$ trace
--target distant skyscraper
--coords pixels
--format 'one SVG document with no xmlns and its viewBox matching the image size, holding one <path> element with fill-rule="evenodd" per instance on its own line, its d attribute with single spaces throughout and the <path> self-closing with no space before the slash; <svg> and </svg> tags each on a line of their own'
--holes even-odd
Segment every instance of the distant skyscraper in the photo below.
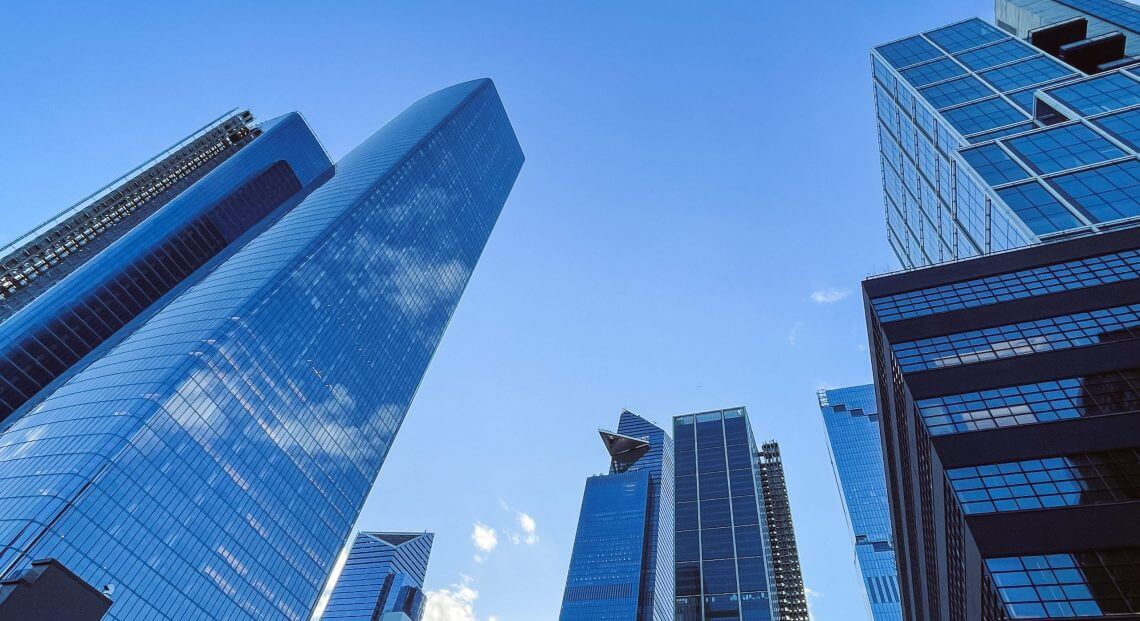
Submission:
<svg viewBox="0 0 1140 621">
<path fill-rule="evenodd" d="M 1140 619 L 1140 384 L 1140 226 L 1025 248 L 963 262 L 869 279 L 863 282 L 877 394 L 882 416 L 886 471 L 905 619 L 957 621 L 1059 618 Z"/>
<path fill-rule="evenodd" d="M 493 84 L 481 79 L 445 89 L 420 100 L 333 166 L 300 116 L 293 113 L 256 126 L 247 114 L 226 115 L 137 170 L 9 246 L 0 264 L 0 462 L 0 578 L 8 578 L 40 559 L 55 558 L 91 585 L 115 585 L 109 619 L 307 619 L 381 465 L 522 164 L 522 154 Z"/>
<path fill-rule="evenodd" d="M 322 617 L 322 621 L 421 621 L 425 602 L 423 586 L 434 536 L 430 533 L 388 533 L 360 532 L 356 537 Z"/>
<path fill-rule="evenodd" d="M 759 458 L 761 481 L 773 570 L 771 581 L 774 585 L 780 621 L 808 621 L 809 617 L 806 596 L 794 530 L 791 508 L 778 444 L 774 441 L 762 443 Z"/>
<path fill-rule="evenodd" d="M 673 589 L 673 445 L 668 435 L 650 422 L 627 411 L 622 411 L 617 432 L 600 430 L 601 437 L 611 458 L 609 474 L 590 477 L 587 481 L 559 621 L 664 621 L 672 619 Z"/>
<path fill-rule="evenodd" d="M 674 432 L 676 476 L 676 621 L 702 621 L 720 619 L 739 619 L 743 621 L 768 621 L 779 619 L 765 511 L 757 446 L 744 407 L 674 417 Z"/>
<path fill-rule="evenodd" d="M 981 20 L 969 19 L 876 47 L 871 53 L 889 242 L 905 268 L 918 267 L 1114 227 L 1140 216 L 1140 108 L 1140 77 L 1125 49 L 1138 43 L 1125 32 L 1109 34 L 1096 29 L 1091 17 L 1033 31 L 1030 41 L 1020 40 Z M 1120 23 L 1140 22 L 1138 7 L 1109 0 L 1063 0 L 1068 7 L 1097 5 Z M 1021 5 L 1038 7 L 1044 4 L 1018 1 Z"/>
<path fill-rule="evenodd" d="M 830 453 L 845 511 L 852 532 L 857 563 L 864 580 L 873 621 L 902 621 L 890 512 L 884 470 L 879 418 L 877 410 L 873 384 L 853 387 L 819 391 L 819 403 L 828 436 Z"/>
</svg>

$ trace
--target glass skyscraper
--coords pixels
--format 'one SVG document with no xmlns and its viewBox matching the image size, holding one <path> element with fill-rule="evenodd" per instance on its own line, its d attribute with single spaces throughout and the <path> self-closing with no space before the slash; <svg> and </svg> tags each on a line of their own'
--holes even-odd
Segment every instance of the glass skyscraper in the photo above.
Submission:
<svg viewBox="0 0 1140 621">
<path fill-rule="evenodd" d="M 778 618 L 778 604 L 774 596 L 773 569 L 761 480 L 759 453 L 745 409 L 741 407 L 678 416 L 674 418 L 676 482 L 676 621 L 736 620 L 747 621 L 770 621 Z"/>
<path fill-rule="evenodd" d="M 559 621 L 665 621 L 673 618 L 673 524 L 674 494 L 673 443 L 666 432 L 643 418 L 623 410 L 616 433 L 600 429 L 601 438 L 611 458 L 609 473 L 592 477 L 587 480 Z"/>
<path fill-rule="evenodd" d="M 830 454 L 848 522 L 852 531 L 857 566 L 864 580 L 871 614 L 874 621 L 902 621 L 902 616 L 889 504 L 884 470 L 879 418 L 873 384 L 819 391 L 818 398 L 828 437 Z"/>
<path fill-rule="evenodd" d="M 1088 18 L 1035 30 L 1027 42 L 977 18 L 938 28 L 876 47 L 871 53 L 889 242 L 905 268 L 919 267 L 1134 223 L 1140 212 L 1140 75 L 1125 48 L 1136 43 L 1125 32 L 1096 34 L 1097 19 Z M 1093 4 L 1113 10 L 1117 24 L 1140 22 L 1138 7 L 1109 0 L 1069 0 L 1059 3 L 1069 8 Z"/>
<path fill-rule="evenodd" d="M 399 428 L 405 413 L 522 165 L 523 156 L 492 82 L 481 79 L 447 88 L 418 101 L 333 166 L 300 116 L 293 113 L 255 126 L 247 114 L 228 115 L 7 247 L 0 263 L 0 403 L 0 578 L 18 573 L 38 559 L 55 558 L 90 584 L 115 586 L 109 619 L 281 618 L 307 619 Z"/>
<path fill-rule="evenodd" d="M 430 533 L 394 533 L 360 532 L 356 537 L 321 619 L 325 621 L 422 621 L 425 601 L 423 586 L 434 536 Z"/>
<path fill-rule="evenodd" d="M 760 477 L 765 512 L 769 546 L 772 560 L 772 582 L 775 592 L 775 599 L 780 621 L 809 621 L 809 612 L 796 541 L 790 502 L 787 489 L 782 460 L 778 443 L 774 441 L 762 443 L 759 455 Z"/>
</svg>

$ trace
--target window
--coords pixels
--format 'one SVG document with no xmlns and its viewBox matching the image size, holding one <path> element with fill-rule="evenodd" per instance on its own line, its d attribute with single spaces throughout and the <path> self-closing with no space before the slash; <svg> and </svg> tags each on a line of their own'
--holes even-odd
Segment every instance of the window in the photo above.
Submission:
<svg viewBox="0 0 1140 621">
<path fill-rule="evenodd" d="M 1023 221 L 1035 234 L 1041 235 L 1082 226 L 1084 224 L 1039 183 L 1032 182 L 997 190 L 999 196 Z"/>
<path fill-rule="evenodd" d="M 1029 121 L 1025 123 L 1021 123 L 1000 129 L 971 136 L 968 139 L 971 144 L 977 144 L 997 139 L 1006 136 L 1021 133 L 1035 129 L 1037 126 Z"/>
<path fill-rule="evenodd" d="M 1028 116 L 1002 99 L 995 97 L 988 99 L 943 111 L 944 118 L 963 135 L 967 135 L 990 130 L 1026 120 Z"/>
<path fill-rule="evenodd" d="M 1059 190 L 1065 197 L 1088 214 L 1093 222 L 1103 222 L 1140 215 L 1140 161 L 1129 160 L 1124 162 L 1068 174 L 1050 179 L 1049 183 Z"/>
<path fill-rule="evenodd" d="M 1105 161 L 1124 156 L 1124 152 L 1084 124 L 1076 123 L 1062 126 L 1058 126 L 1003 141 L 1007 146 L 1016 153 L 1039 173 L 1046 174 Z"/>
<path fill-rule="evenodd" d="M 1029 174 L 1001 148 L 996 144 L 990 144 L 961 151 L 963 157 L 989 185 L 999 185 L 1028 178 Z"/>
<path fill-rule="evenodd" d="M 920 36 L 915 36 L 881 46 L 875 49 L 893 66 L 898 69 L 944 56 L 939 50 Z"/>
<path fill-rule="evenodd" d="M 980 71 L 1016 60 L 1035 55 L 1034 49 L 1018 41 L 1010 39 L 957 55 L 957 59 L 968 68 L 975 71 Z"/>
<path fill-rule="evenodd" d="M 995 41 L 1010 38 L 989 24 L 976 18 L 961 22 L 925 33 L 927 38 L 948 52 L 955 53 L 984 45 Z"/>
<path fill-rule="evenodd" d="M 1006 613 L 1012 618 L 1053 618 L 1098 617 L 1140 612 L 1140 602 L 1132 596 L 1140 587 L 1140 551 L 1136 547 L 1094 551 L 986 559 L 986 566 Z"/>
<path fill-rule="evenodd" d="M 972 101 L 993 95 L 993 91 L 978 79 L 971 76 L 966 76 L 921 89 L 920 94 L 933 106 L 939 109 Z"/>
<path fill-rule="evenodd" d="M 1134 149 L 1140 150 L 1140 109 L 1135 109 L 1102 117 L 1093 121 L 1097 125 Z"/>
<path fill-rule="evenodd" d="M 941 58 L 936 60 L 912 67 L 901 71 L 902 77 L 914 87 L 919 88 L 937 82 L 964 75 L 966 71 L 957 63 L 948 58 Z"/>
<path fill-rule="evenodd" d="M 1047 93 L 1078 113 L 1087 116 L 1119 109 L 1140 103 L 1140 83 L 1120 72 L 1116 72 L 1048 90 Z"/>
<path fill-rule="evenodd" d="M 982 72 L 981 77 L 1000 91 L 1007 92 L 1047 82 L 1071 75 L 1073 71 L 1045 56 L 1038 56 L 998 68 Z"/>
</svg>

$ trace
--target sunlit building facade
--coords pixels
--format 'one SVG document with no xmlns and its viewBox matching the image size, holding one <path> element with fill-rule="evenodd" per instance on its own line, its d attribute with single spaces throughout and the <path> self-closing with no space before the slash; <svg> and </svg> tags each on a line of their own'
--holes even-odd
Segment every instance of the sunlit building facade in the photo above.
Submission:
<svg viewBox="0 0 1140 621">
<path fill-rule="evenodd" d="M 628 411 L 622 411 L 616 431 L 600 430 L 600 435 L 610 457 L 609 473 L 587 479 L 559 620 L 564 621 L 665 621 L 673 619 L 673 527 L 674 497 L 673 444 L 667 433 L 647 420 Z"/>
<path fill-rule="evenodd" d="M 831 459 L 848 523 L 851 529 L 857 567 L 863 577 L 869 609 L 874 621 L 903 621 L 902 617 L 889 503 L 884 470 L 880 426 L 873 384 L 853 387 L 823 390 L 818 393 L 819 405 L 827 433 Z"/>
<path fill-rule="evenodd" d="M 55 558 L 91 585 L 112 585 L 114 602 L 107 619 L 308 619 L 520 170 L 523 156 L 492 82 L 481 79 L 447 88 L 418 101 L 333 166 L 300 115 L 291 114 L 256 125 L 248 114 L 229 114 L 7 247 L 0 262 L 0 429 L 0 578 L 11 576 L 40 559 Z"/>
<path fill-rule="evenodd" d="M 321 618 L 322 621 L 422 621 L 426 599 L 423 590 L 434 535 L 430 533 L 395 533 L 359 532 L 356 537 Z"/>
</svg>

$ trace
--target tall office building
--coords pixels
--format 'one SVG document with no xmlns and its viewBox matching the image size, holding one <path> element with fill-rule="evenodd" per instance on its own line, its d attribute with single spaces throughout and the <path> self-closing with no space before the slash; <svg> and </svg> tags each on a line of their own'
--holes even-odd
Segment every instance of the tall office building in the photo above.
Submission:
<svg viewBox="0 0 1140 621">
<path fill-rule="evenodd" d="M 356 537 L 321 619 L 325 621 L 422 621 L 425 601 L 423 586 L 434 536 L 430 533 L 394 533 L 360 532 Z"/>
<path fill-rule="evenodd" d="M 780 621 L 809 621 L 806 596 L 794 530 L 790 502 L 778 443 L 770 441 L 762 444 L 759 459 L 762 493 L 766 516 L 767 529 L 772 559 L 772 580 Z"/>
<path fill-rule="evenodd" d="M 663 621 L 672 619 L 673 593 L 673 523 L 674 497 L 673 443 L 665 431 L 631 412 L 622 411 L 616 432 L 600 430 L 601 438 L 610 456 L 610 473 L 591 477 L 587 480 L 559 621 Z"/>
<path fill-rule="evenodd" d="M 255 126 L 244 113 L 225 117 L 11 245 L 0 262 L 4 320 L 0 325 L 0 398 L 5 429 L 0 440 L 0 578 L 10 577 L 40 559 L 56 558 L 89 584 L 115 586 L 110 619 L 264 618 L 307 619 L 368 493 L 521 166 L 522 154 L 493 84 L 482 79 L 444 89 L 417 102 L 333 166 L 300 116 L 293 113 Z"/>
<path fill-rule="evenodd" d="M 894 545 L 883 461 L 880 426 L 873 384 L 846 388 L 823 390 L 818 393 L 819 405 L 826 427 L 830 455 L 848 523 L 852 532 L 856 561 L 865 585 L 871 617 L 876 621 L 902 621 Z"/>
<path fill-rule="evenodd" d="M 877 396 L 881 408 L 888 488 L 898 554 L 903 613 L 906 619 L 956 621 L 1055 618 L 1140 619 L 1140 457 L 1140 228 L 1125 228 L 931 268 L 869 279 L 864 285 Z"/>
<path fill-rule="evenodd" d="M 726 619 L 746 621 L 768 621 L 779 619 L 771 548 L 769 542 L 761 480 L 759 453 L 744 407 L 674 417 L 676 484 L 676 621 L 700 621 Z"/>
<path fill-rule="evenodd" d="M 918 267 L 1131 224 L 1140 214 L 1140 129 L 1140 73 L 1124 50 L 1138 39 L 1123 32 L 1094 34 L 1093 18 L 1079 18 L 1032 31 L 1027 42 L 975 18 L 877 46 L 871 54 L 888 238 L 904 267 Z M 1138 8 L 1109 0 L 1096 2 L 1140 20 Z M 1065 0 L 1065 6 L 1087 4 L 1087 0 Z"/>
</svg>

